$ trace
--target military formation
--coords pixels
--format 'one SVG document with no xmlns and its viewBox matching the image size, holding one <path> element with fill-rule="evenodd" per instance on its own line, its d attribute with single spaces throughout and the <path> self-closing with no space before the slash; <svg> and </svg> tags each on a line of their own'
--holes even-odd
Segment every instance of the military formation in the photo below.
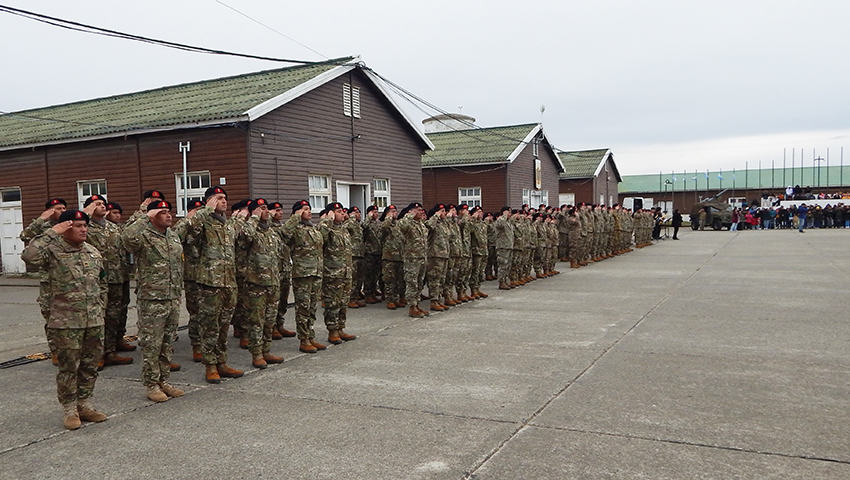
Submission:
<svg viewBox="0 0 850 480">
<path fill-rule="evenodd" d="M 82 421 L 103 421 L 107 417 L 89 403 L 100 368 L 134 361 L 117 353 L 137 348 L 125 340 L 130 277 L 136 280 L 138 338 L 142 356 L 141 377 L 148 399 L 160 403 L 185 393 L 168 382 L 170 373 L 181 367 L 172 361 L 181 301 L 185 294 L 192 359 L 205 365 L 205 380 L 210 383 L 243 376 L 244 372 L 228 365 L 227 339 L 231 328 L 256 369 L 264 369 L 285 359 L 272 353 L 273 340 L 297 336 L 299 351 L 314 354 L 328 347 L 317 340 L 314 326 L 320 302 L 329 343 L 341 344 L 357 337 L 346 331 L 348 311 L 383 302 L 390 311 L 406 307 L 408 317 L 419 318 L 489 296 L 481 290 L 482 281 L 498 280 L 498 289 L 509 290 L 560 273 L 554 268 L 559 259 L 577 268 L 651 243 L 653 219 L 649 212 L 597 205 L 503 209 L 498 214 L 486 213 L 478 206 L 438 204 L 428 209 L 415 202 L 401 208 L 368 206 L 364 217 L 357 207 L 346 208 L 338 202 L 328 204 L 315 219 L 308 200 L 296 201 L 286 221 L 283 205 L 261 198 L 239 201 L 229 206 L 226 191 L 218 186 L 207 189 L 203 200 L 189 203 L 185 217 L 176 222 L 162 191 L 148 190 L 137 211 L 122 224 L 123 208 L 98 194 L 87 198 L 83 210 L 68 210 L 64 199 L 50 198 L 43 213 L 20 234 L 27 245 L 21 258 L 40 272 L 39 306 L 46 322 L 45 329 L 54 364 L 58 365 L 57 393 L 67 429 L 78 429 Z M 283 327 L 291 291 L 295 307 L 295 331 Z"/>
</svg>

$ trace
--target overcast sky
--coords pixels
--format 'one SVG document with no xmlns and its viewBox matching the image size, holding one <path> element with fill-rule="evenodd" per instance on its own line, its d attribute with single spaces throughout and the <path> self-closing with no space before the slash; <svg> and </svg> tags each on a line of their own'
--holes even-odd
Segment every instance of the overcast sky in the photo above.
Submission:
<svg viewBox="0 0 850 480">
<path fill-rule="evenodd" d="M 612 0 L 529 2 L 441 0 L 427 2 L 401 1 L 163 0 L 123 1 L 0 0 L 0 4 L 115 30 L 182 43 L 244 53 L 307 60 L 356 55 L 377 72 L 442 109 L 474 116 L 481 127 L 543 121 L 548 138 L 561 150 L 611 148 L 622 174 L 724 169 L 782 166 L 784 148 L 788 167 L 794 147 L 797 165 L 803 148 L 807 166 L 815 153 L 838 165 L 842 147 L 850 147 L 850 54 L 850 1 L 760 1 Z M 9 112 L 272 68 L 281 64 L 188 52 L 67 30 L 0 12 L 0 111 Z M 405 103 L 404 108 L 416 122 L 431 115 Z M 259 21 L 281 33 L 263 27 L 232 9 Z"/>
</svg>

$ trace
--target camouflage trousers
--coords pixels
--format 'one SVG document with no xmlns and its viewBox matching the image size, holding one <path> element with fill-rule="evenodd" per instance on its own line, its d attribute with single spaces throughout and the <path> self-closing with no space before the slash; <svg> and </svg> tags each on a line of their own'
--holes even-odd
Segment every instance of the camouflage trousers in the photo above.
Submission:
<svg viewBox="0 0 850 480">
<path fill-rule="evenodd" d="M 534 269 L 537 275 L 541 275 L 545 272 L 544 265 L 547 261 L 548 252 L 545 246 L 539 246 L 534 249 L 533 255 L 533 261 Z"/>
<path fill-rule="evenodd" d="M 415 306 L 419 304 L 421 300 L 420 296 L 424 287 L 426 264 L 426 258 L 409 258 L 404 260 L 404 278 L 406 287 L 405 292 L 405 299 L 409 306 Z"/>
<path fill-rule="evenodd" d="M 511 281 L 511 277 L 513 261 L 513 250 L 509 249 L 503 249 L 497 249 L 498 263 L 498 280 L 500 284 L 508 283 Z"/>
<path fill-rule="evenodd" d="M 130 300 L 130 295 L 129 282 L 108 284 L 107 299 L 105 315 L 104 336 L 104 354 L 115 353 L 118 341 L 122 339 L 126 333 L 127 311 Z"/>
<path fill-rule="evenodd" d="M 283 327 L 284 323 L 284 317 L 288 309 L 289 295 L 291 288 L 291 272 L 281 272 L 281 280 L 279 290 L 279 298 L 275 323 L 274 327 L 279 329 Z"/>
<path fill-rule="evenodd" d="M 349 289 L 350 291 L 350 301 L 356 301 L 360 299 L 363 292 L 363 287 L 365 282 L 366 264 L 365 258 L 361 257 L 353 257 L 353 268 L 352 283 Z"/>
<path fill-rule="evenodd" d="M 201 345 L 201 341 L 199 320 L 200 285 L 194 281 L 184 280 L 184 287 L 186 303 L 186 307 L 189 314 L 188 327 L 188 335 L 192 346 L 197 347 Z"/>
<path fill-rule="evenodd" d="M 259 285 L 247 282 L 244 285 L 245 306 L 247 314 L 242 326 L 248 337 L 248 349 L 251 354 L 257 355 L 271 351 L 272 331 L 276 322 L 280 297 L 280 285 Z"/>
<path fill-rule="evenodd" d="M 137 307 L 138 315 L 137 321 L 139 341 L 142 357 L 142 371 L 141 380 L 145 386 L 153 386 L 167 381 L 170 375 L 170 366 L 173 352 L 172 347 L 173 341 L 176 335 L 180 308 L 180 299 L 164 300 L 151 300 L 139 299 Z"/>
<path fill-rule="evenodd" d="M 300 340 L 316 338 L 313 326 L 316 318 L 316 309 L 321 295 L 322 287 L 322 277 L 316 276 L 311 276 L 307 277 L 296 277 L 292 279 L 293 292 L 295 301 L 296 316 L 295 318 L 297 335 Z"/>
<path fill-rule="evenodd" d="M 398 303 L 404 292 L 404 263 L 399 261 L 382 260 L 382 270 L 384 285 L 384 298 L 387 302 Z"/>
<path fill-rule="evenodd" d="M 103 340 L 104 330 L 102 326 L 88 328 L 72 329 L 46 328 L 48 342 L 52 344 L 58 357 L 58 372 L 56 378 L 58 400 L 63 405 L 72 404 L 79 400 L 91 398 L 98 374 L 97 367 L 103 355 Z"/>
<path fill-rule="evenodd" d="M 457 267 L 456 265 L 457 273 L 457 277 L 455 281 L 455 286 L 456 290 L 464 290 L 469 287 L 469 279 L 472 269 L 472 257 L 471 256 L 463 256 L 459 257 Z"/>
<path fill-rule="evenodd" d="M 513 249 L 512 252 L 510 270 L 510 279 L 514 281 L 518 280 L 522 275 L 522 265 L 524 258 L 524 250 Z"/>
<path fill-rule="evenodd" d="M 432 301 L 437 301 L 443 293 L 443 285 L 445 281 L 448 258 L 429 257 L 427 261 L 426 279 L 429 292 L 429 296 Z"/>
<path fill-rule="evenodd" d="M 365 273 L 364 288 L 364 293 L 367 295 L 376 295 L 381 274 L 381 259 L 380 255 L 374 254 L 367 254 L 364 260 L 364 269 Z"/>
<path fill-rule="evenodd" d="M 246 283 L 243 278 L 237 277 L 236 281 L 237 287 L 236 289 L 237 293 L 235 309 L 229 322 L 233 327 L 234 331 L 238 331 L 243 334 L 246 330 L 244 326 L 246 319 L 249 314 L 247 307 L 247 299 L 245 287 Z"/>
<path fill-rule="evenodd" d="M 569 256 L 569 260 L 572 262 L 577 262 L 581 260 L 580 253 L 581 253 L 580 249 L 581 237 L 579 232 L 572 232 L 568 235 L 569 249 L 568 248 Z"/>
<path fill-rule="evenodd" d="M 469 284 L 470 288 L 478 289 L 481 285 L 488 259 L 488 256 L 484 255 L 473 255 L 471 272 L 469 278 Z"/>
<path fill-rule="evenodd" d="M 564 232 L 559 232 L 559 241 L 557 254 L 559 255 L 559 258 L 568 258 L 570 254 L 570 248 L 568 240 L 568 233 Z"/>
<path fill-rule="evenodd" d="M 48 347 L 51 354 L 55 354 L 56 350 L 48 331 L 47 322 L 49 318 L 50 309 L 49 306 L 49 298 L 48 294 L 49 284 L 44 282 L 39 282 L 39 293 L 37 299 L 41 314 L 45 320 L 45 326 L 44 326 Z"/>
<path fill-rule="evenodd" d="M 488 252 L 486 265 L 485 270 L 485 275 L 492 276 L 496 276 L 498 271 L 498 257 L 495 246 L 488 246 Z"/>
<path fill-rule="evenodd" d="M 524 248 L 523 253 L 522 276 L 529 276 L 531 273 L 533 268 L 535 251 L 537 247 L 535 246 Z"/>
<path fill-rule="evenodd" d="M 227 357 L 227 336 L 236 303 L 236 288 L 228 287 L 215 287 L 199 284 L 200 288 L 199 303 L 199 327 L 201 343 L 202 362 L 207 365 L 226 363 Z"/>
<path fill-rule="evenodd" d="M 322 297 L 324 305 L 324 321 L 325 325 L 328 330 L 335 330 L 344 329 L 346 324 L 347 310 L 347 306 L 349 295 L 345 294 L 351 290 L 351 278 L 324 278 L 322 286 Z"/>
<path fill-rule="evenodd" d="M 445 280 L 443 285 L 444 297 L 451 297 L 456 287 L 455 287 L 458 275 L 458 264 L 460 257 L 456 256 L 451 256 L 448 260 L 446 270 Z"/>
</svg>

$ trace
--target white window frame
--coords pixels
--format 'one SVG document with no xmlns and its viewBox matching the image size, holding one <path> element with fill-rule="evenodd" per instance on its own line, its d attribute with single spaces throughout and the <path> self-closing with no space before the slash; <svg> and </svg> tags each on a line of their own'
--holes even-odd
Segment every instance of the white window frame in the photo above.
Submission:
<svg viewBox="0 0 850 480">
<path fill-rule="evenodd" d="M 344 82 L 343 87 L 343 105 L 344 115 L 348 117 L 361 118 L 360 111 L 360 88 Z"/>
<path fill-rule="evenodd" d="M 193 172 L 187 172 L 187 177 L 189 186 L 188 190 L 184 192 L 183 183 L 183 172 L 175 173 L 175 183 L 177 195 L 176 203 L 177 213 L 177 217 L 185 217 L 187 209 L 183 199 L 188 196 L 187 202 L 197 199 L 203 201 L 204 193 L 211 185 L 211 175 L 209 171 L 195 171 Z M 198 179 L 197 184 L 192 180 Z M 203 181 L 205 176 L 206 182 Z"/>
<path fill-rule="evenodd" d="M 548 196 L 548 190 L 530 190 L 529 201 L 524 203 L 528 203 L 529 207 L 533 208 L 537 208 L 539 204 L 544 204 L 549 205 Z"/>
<path fill-rule="evenodd" d="M 458 205 L 466 205 L 470 207 L 481 206 L 482 198 L 480 185 L 475 187 L 458 187 Z"/>
<path fill-rule="evenodd" d="M 391 195 L 390 178 L 376 178 L 373 180 L 372 199 L 372 204 L 382 209 L 391 204 Z M 382 182 L 385 185 L 381 185 Z M 379 188 L 384 187 L 386 188 Z"/>
<path fill-rule="evenodd" d="M 327 204 L 331 202 L 332 196 L 332 180 L 330 175 L 308 175 L 308 180 L 309 200 L 312 210 L 322 210 Z"/>
<path fill-rule="evenodd" d="M 107 196 L 107 183 L 105 179 L 94 179 L 90 180 L 83 180 L 77 181 L 78 203 L 78 208 L 81 210 L 86 199 L 95 194 L 100 195 Z M 91 188 L 95 186 L 98 188 Z"/>
</svg>

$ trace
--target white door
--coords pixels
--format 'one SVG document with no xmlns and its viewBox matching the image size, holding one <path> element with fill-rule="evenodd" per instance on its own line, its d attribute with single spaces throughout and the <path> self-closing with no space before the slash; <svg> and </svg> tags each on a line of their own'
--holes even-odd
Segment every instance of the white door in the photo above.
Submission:
<svg viewBox="0 0 850 480">
<path fill-rule="evenodd" d="M 575 205 L 575 193 L 559 193 L 559 207 L 562 205 Z"/>
<path fill-rule="evenodd" d="M 336 201 L 342 204 L 343 206 L 348 207 L 349 205 L 349 189 L 350 185 L 337 182 L 337 186 Z"/>
<path fill-rule="evenodd" d="M 357 206 L 361 212 L 365 212 L 366 206 L 370 204 L 367 200 L 369 196 L 369 184 L 356 184 L 337 182 L 336 201 L 342 204 L 344 207 L 349 208 L 353 206 Z"/>
<path fill-rule="evenodd" d="M 20 189 L 5 189 L 0 192 L 0 253 L 2 253 L 2 265 L 4 273 L 26 273 L 25 265 L 20 256 L 24 247 L 19 237 L 23 229 L 22 211 L 20 198 Z"/>
</svg>

